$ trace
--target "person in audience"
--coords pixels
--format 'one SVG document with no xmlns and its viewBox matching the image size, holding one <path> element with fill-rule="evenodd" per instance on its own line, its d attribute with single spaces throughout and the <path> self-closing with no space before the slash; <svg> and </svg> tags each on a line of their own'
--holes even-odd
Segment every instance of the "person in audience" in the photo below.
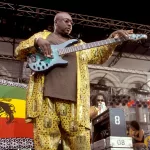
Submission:
<svg viewBox="0 0 150 150">
<path fill-rule="evenodd" d="M 131 136 L 133 139 L 133 144 L 134 150 L 147 150 L 146 145 L 144 143 L 144 131 L 140 126 L 138 122 L 134 120 L 135 121 L 131 121 L 130 123 L 129 136 Z"/>
</svg>

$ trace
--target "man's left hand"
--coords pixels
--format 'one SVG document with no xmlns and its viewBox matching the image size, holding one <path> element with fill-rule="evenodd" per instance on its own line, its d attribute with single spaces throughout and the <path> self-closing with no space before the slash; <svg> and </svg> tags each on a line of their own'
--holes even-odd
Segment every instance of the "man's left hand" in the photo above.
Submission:
<svg viewBox="0 0 150 150">
<path fill-rule="evenodd" d="M 108 37 L 113 38 L 123 38 L 128 39 L 129 37 L 128 36 L 129 34 L 133 34 L 133 30 L 118 30 L 116 31 L 115 31 Z"/>
</svg>

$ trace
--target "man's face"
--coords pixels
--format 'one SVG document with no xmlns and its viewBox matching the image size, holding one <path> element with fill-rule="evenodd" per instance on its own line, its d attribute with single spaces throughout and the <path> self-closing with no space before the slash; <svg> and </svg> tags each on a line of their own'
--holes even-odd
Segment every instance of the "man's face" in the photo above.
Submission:
<svg viewBox="0 0 150 150">
<path fill-rule="evenodd" d="M 71 16 L 69 14 L 65 13 L 61 14 L 56 20 L 55 25 L 57 32 L 59 32 L 61 34 L 69 35 L 70 34 L 72 30 L 72 26 L 73 22 Z"/>
<path fill-rule="evenodd" d="M 102 95 L 98 95 L 97 98 L 97 102 L 100 103 L 104 101 L 104 99 Z"/>
</svg>

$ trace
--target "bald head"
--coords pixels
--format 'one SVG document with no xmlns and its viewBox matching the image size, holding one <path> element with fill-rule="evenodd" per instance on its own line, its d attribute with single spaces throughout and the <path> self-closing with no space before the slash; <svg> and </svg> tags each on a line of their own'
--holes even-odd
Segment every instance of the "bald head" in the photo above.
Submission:
<svg viewBox="0 0 150 150">
<path fill-rule="evenodd" d="M 69 35 L 72 30 L 72 17 L 66 12 L 60 12 L 56 14 L 54 18 L 54 32 L 57 32 L 57 34 L 65 34 Z"/>
<path fill-rule="evenodd" d="M 68 14 L 70 13 L 64 12 L 60 12 L 56 14 L 54 18 L 54 22 L 65 17 L 72 19 L 70 15 Z"/>
</svg>

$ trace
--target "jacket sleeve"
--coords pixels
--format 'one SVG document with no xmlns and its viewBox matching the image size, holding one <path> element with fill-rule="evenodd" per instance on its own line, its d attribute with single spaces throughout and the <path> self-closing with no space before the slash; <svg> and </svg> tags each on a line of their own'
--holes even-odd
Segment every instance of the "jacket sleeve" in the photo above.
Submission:
<svg viewBox="0 0 150 150">
<path fill-rule="evenodd" d="M 80 56 L 85 60 L 88 62 L 86 63 L 93 64 L 102 64 L 104 63 L 110 58 L 114 51 L 117 46 L 117 44 L 109 44 L 111 45 L 107 45 L 98 47 L 85 50 L 84 50 L 80 52 Z M 82 44 L 84 43 L 82 42 L 81 42 Z"/>
<path fill-rule="evenodd" d="M 18 60 L 22 60 L 25 61 L 27 57 L 28 54 L 30 53 L 34 53 L 36 50 L 34 46 L 35 37 L 36 38 L 41 37 L 45 39 L 50 33 L 49 31 L 44 30 L 43 32 L 39 32 L 35 34 L 28 39 L 20 42 L 18 46 L 16 47 L 15 52 L 16 56 Z"/>
</svg>

